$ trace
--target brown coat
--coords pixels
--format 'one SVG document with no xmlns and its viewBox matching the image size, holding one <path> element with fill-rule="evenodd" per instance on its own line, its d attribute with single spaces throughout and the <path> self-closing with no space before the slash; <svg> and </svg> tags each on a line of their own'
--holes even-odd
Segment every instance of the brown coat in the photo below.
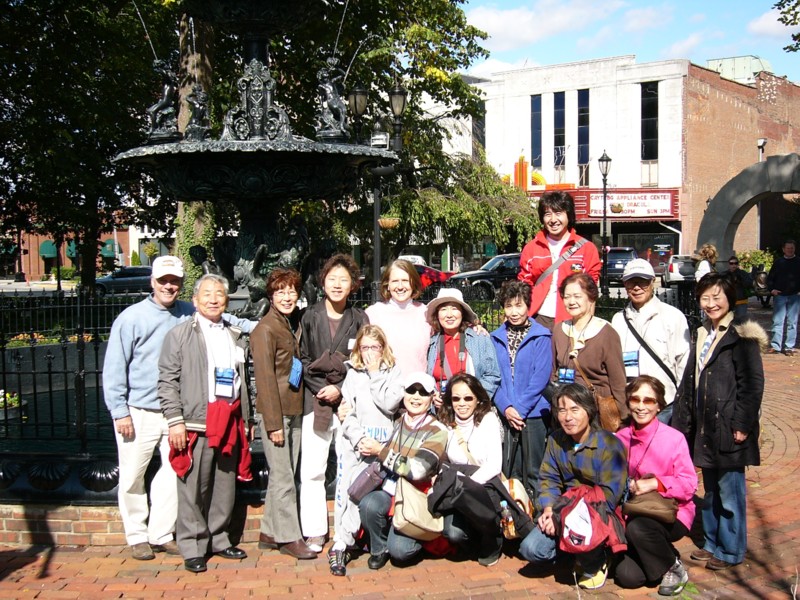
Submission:
<svg viewBox="0 0 800 600">
<path fill-rule="evenodd" d="M 300 357 L 298 341 L 292 331 L 289 321 L 277 309 L 271 308 L 267 314 L 261 319 L 251 334 L 250 341 L 255 373 L 257 391 L 256 408 L 263 418 L 265 429 L 269 432 L 283 429 L 283 416 L 292 416 L 301 415 L 303 411 L 303 383 L 297 389 L 290 387 L 289 380 L 293 357 Z"/>
<path fill-rule="evenodd" d="M 619 408 L 621 417 L 626 418 L 629 413 L 626 402 L 625 394 L 626 378 L 620 339 L 617 333 L 608 322 L 595 336 L 588 338 L 578 355 L 579 364 L 599 396 L 613 395 Z M 557 380 L 557 370 L 562 367 L 575 369 L 575 382 L 586 385 L 572 358 L 570 358 L 571 342 L 570 337 L 564 332 L 561 324 L 556 324 L 553 333 L 553 342 L 554 364 L 553 379 Z"/>
</svg>

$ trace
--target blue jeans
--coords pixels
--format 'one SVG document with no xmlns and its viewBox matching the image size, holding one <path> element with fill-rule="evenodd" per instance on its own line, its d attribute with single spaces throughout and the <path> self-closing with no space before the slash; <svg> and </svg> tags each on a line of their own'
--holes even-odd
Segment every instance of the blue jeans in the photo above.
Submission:
<svg viewBox="0 0 800 600">
<path fill-rule="evenodd" d="M 705 540 L 704 549 L 713 553 L 715 557 L 728 563 L 739 564 L 744 560 L 747 544 L 746 515 L 746 493 L 744 468 L 722 469 L 702 468 L 705 495 L 702 510 L 702 518 Z"/>
<path fill-rule="evenodd" d="M 774 304 L 772 333 L 773 335 L 771 345 L 776 351 L 794 349 L 796 343 L 798 315 L 800 312 L 800 296 L 796 294 L 791 295 L 778 295 L 773 297 Z M 784 340 L 784 321 L 786 324 L 786 336 Z"/>
<path fill-rule="evenodd" d="M 656 418 L 662 423 L 670 426 L 672 418 L 674 403 L 670 403 L 662 410 L 657 414 Z"/>
<path fill-rule="evenodd" d="M 399 561 L 408 561 L 422 550 L 421 542 L 397 532 L 392 526 L 388 514 L 391 505 L 392 497 L 382 490 L 376 490 L 366 495 L 359 504 L 359 509 L 362 525 L 369 536 L 370 554 L 376 556 L 388 552 L 393 559 Z"/>
<path fill-rule="evenodd" d="M 536 565 L 546 565 L 551 564 L 556 560 L 557 552 L 557 539 L 549 536 L 542 532 L 536 525 L 533 530 L 522 540 L 519 550 L 523 558 Z M 574 555 L 583 573 L 593 574 L 598 572 L 602 567 L 605 561 L 605 547 L 601 546 L 588 552 Z"/>
</svg>

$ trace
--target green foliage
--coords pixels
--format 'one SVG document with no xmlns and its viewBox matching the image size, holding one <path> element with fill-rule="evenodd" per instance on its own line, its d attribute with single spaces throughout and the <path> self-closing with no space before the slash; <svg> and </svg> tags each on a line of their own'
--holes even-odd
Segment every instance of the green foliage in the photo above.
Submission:
<svg viewBox="0 0 800 600">
<path fill-rule="evenodd" d="M 176 243 L 175 254 L 183 261 L 185 277 L 181 297 L 186 300 L 191 299 L 193 288 L 196 280 L 202 276 L 202 267 L 194 264 L 189 254 L 189 248 L 196 245 L 204 246 L 210 255 L 213 255 L 213 242 L 216 236 L 215 217 L 215 208 L 213 204 L 200 202 L 186 202 L 181 204 L 181 211 L 176 220 Z"/>
<path fill-rule="evenodd" d="M 60 272 L 62 280 L 71 280 L 75 277 L 76 271 L 75 267 L 61 267 Z"/>
<path fill-rule="evenodd" d="M 788 27 L 800 25 L 800 0 L 779 0 L 773 5 L 779 12 L 778 20 Z M 791 36 L 793 43 L 784 47 L 784 50 L 788 52 L 795 52 L 800 51 L 800 33 L 793 33 Z"/>
<path fill-rule="evenodd" d="M 143 245 L 142 248 L 143 253 L 147 256 L 150 263 L 157 257 L 159 253 L 159 249 L 158 245 L 151 241 Z"/>
<path fill-rule="evenodd" d="M 131 256 L 131 266 L 139 266 L 143 263 L 141 263 L 141 259 L 137 251 L 133 249 Z"/>
<path fill-rule="evenodd" d="M 757 250 L 759 249 L 740 251 L 736 253 L 740 264 L 739 268 L 748 272 L 755 266 L 763 265 L 764 270 L 769 271 L 775 259 L 780 256 L 779 252 L 772 251 L 768 248 L 764 250 Z"/>
<path fill-rule="evenodd" d="M 63 0 L 56 6 L 48 0 L 5 3 L 0 18 L 0 72 L 0 139 L 4 141 L 3 159 L 0 163 L 0 225 L 3 230 L 29 231 L 33 222 L 41 231 L 62 236 L 72 230 L 80 240 L 84 285 L 93 285 L 98 234 L 136 218 L 135 203 L 151 195 L 153 184 L 110 162 L 118 152 L 141 143 L 144 108 L 151 103 L 158 83 L 152 69 L 152 53 L 132 3 L 87 3 L 81 0 Z M 138 3 L 150 27 L 150 40 L 164 58 L 174 41 L 175 17 L 155 0 L 142 0 Z M 164 216 L 161 203 L 148 207 L 147 217 Z"/>
</svg>

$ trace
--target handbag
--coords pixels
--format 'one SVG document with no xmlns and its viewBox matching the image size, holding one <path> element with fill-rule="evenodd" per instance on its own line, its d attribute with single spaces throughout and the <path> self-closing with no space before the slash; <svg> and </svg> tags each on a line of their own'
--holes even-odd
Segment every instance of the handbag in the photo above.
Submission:
<svg viewBox="0 0 800 600">
<path fill-rule="evenodd" d="M 532 520 L 535 512 L 535 507 L 526 488 L 527 478 L 527 472 L 524 467 L 525 457 L 523 452 L 523 482 L 515 478 L 507 478 L 502 472 L 500 475 L 500 480 L 518 507 L 520 511 L 527 514 Z M 516 452 L 520 445 L 520 434 L 514 438 L 513 447 L 509 459 L 508 465 L 506 470 L 510 475 L 515 462 Z"/>
<path fill-rule="evenodd" d="M 643 494 L 639 494 L 632 497 L 625 502 L 622 507 L 623 514 L 628 517 L 636 517 L 640 516 L 650 518 L 666 524 L 671 524 L 676 521 L 678 509 L 678 502 L 673 498 L 666 498 L 657 491 L 654 490 Z"/>
<path fill-rule="evenodd" d="M 612 433 L 616 432 L 620 428 L 622 421 L 620 412 L 614 396 L 600 396 L 583 371 L 576 355 L 573 360 L 589 390 L 591 391 L 595 399 L 598 409 L 600 424 L 602 428 Z"/>
<path fill-rule="evenodd" d="M 289 383 L 291 387 L 295 389 L 299 389 L 302 379 L 303 368 L 302 361 L 296 357 L 292 357 L 292 363 L 291 368 L 289 376 Z"/>
<path fill-rule="evenodd" d="M 352 502 L 359 504 L 362 499 L 368 494 L 381 486 L 386 476 L 386 472 L 382 469 L 379 461 L 375 461 L 371 463 L 357 475 L 348 488 L 348 495 Z"/>
<path fill-rule="evenodd" d="M 393 525 L 396 530 L 404 535 L 420 541 L 430 541 L 440 536 L 443 530 L 444 517 L 434 517 L 428 509 L 427 494 L 415 486 L 405 478 L 399 477 L 395 498 Z"/>
</svg>

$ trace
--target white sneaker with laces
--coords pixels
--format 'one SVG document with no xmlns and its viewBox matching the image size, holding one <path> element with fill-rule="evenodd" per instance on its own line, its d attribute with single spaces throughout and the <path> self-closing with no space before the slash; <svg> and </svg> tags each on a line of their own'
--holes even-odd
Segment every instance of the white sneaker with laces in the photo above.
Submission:
<svg viewBox="0 0 800 600">
<path fill-rule="evenodd" d="M 683 590 L 688 581 L 688 573 L 678 558 L 675 563 L 665 574 L 658 589 L 658 594 L 664 596 L 674 596 L 680 594 Z"/>
</svg>

